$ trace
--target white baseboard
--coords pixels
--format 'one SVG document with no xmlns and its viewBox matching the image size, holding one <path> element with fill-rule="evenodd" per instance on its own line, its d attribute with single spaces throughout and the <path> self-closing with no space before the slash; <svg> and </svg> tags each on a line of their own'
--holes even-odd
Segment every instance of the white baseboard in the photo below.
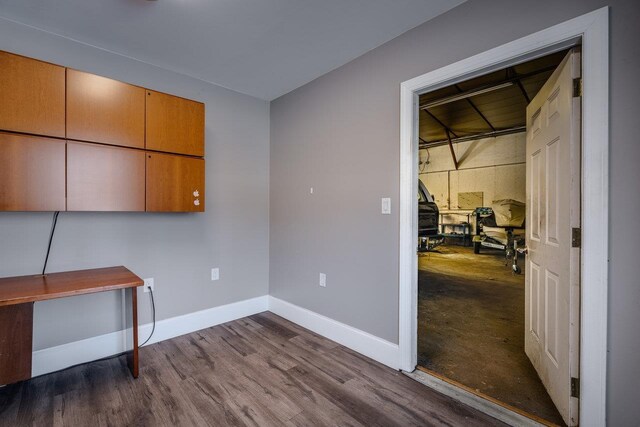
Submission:
<svg viewBox="0 0 640 427">
<path fill-rule="evenodd" d="M 123 330 L 40 350 L 33 352 L 32 367 L 32 377 L 60 370 L 78 364 L 106 357 L 123 352 L 127 349 L 126 344 L 127 331 Z M 258 297 L 171 318 L 158 321 L 153 337 L 149 340 L 149 344 L 161 341 L 262 312 L 267 311 L 269 306 L 269 296 Z M 139 342 L 146 340 L 152 329 L 152 324 L 139 325 Z"/>
<path fill-rule="evenodd" d="M 282 317 L 390 367 L 395 369 L 399 369 L 399 349 L 397 345 L 363 331 L 303 308 L 271 296 L 263 296 L 158 321 L 155 332 L 148 344 L 151 344 L 241 318 L 269 310 Z M 75 365 L 106 357 L 126 351 L 130 329 L 97 336 L 33 352 L 32 373 L 33 377 L 57 371 Z M 152 324 L 139 325 L 139 342 L 145 341 L 151 332 Z"/>
<path fill-rule="evenodd" d="M 332 340 L 394 369 L 399 369 L 399 346 L 368 333 L 309 310 L 271 296 L 269 296 L 269 311 L 327 338 Z"/>
</svg>

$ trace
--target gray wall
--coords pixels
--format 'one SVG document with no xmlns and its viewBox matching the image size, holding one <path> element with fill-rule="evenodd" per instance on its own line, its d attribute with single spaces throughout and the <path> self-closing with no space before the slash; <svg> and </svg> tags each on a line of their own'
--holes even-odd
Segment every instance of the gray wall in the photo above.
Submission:
<svg viewBox="0 0 640 427">
<path fill-rule="evenodd" d="M 206 106 L 206 212 L 201 214 L 105 213 L 61 213 L 49 261 L 48 272 L 124 264 L 142 277 L 154 277 L 157 317 L 162 319 L 268 294 L 268 251 L 269 103 L 66 39 L 0 19 L 0 49 L 22 54 L 204 102 Z M 39 303 L 35 306 L 34 349 L 44 348 L 118 330 L 122 327 L 121 292 L 112 292 Z M 51 221 L 52 213 L 0 213 L 0 277 L 38 273 L 42 268 Z M 141 324 L 150 321 L 149 296 L 140 291 Z M 211 267 L 220 267 L 221 281 L 210 282 Z"/>
<path fill-rule="evenodd" d="M 545 1 L 526 2 L 471 0 L 273 102 L 271 106 L 270 294 L 394 342 L 398 341 L 398 291 L 399 83 L 406 80 L 606 5 L 601 0 Z M 637 227 L 629 223 L 629 214 L 640 212 L 640 194 L 637 189 L 640 178 L 640 147 L 637 136 L 638 101 L 640 94 L 637 74 L 640 67 L 639 31 L 640 9 L 636 0 L 611 0 L 611 21 L 611 217 L 609 321 L 608 399 L 610 425 L 636 425 L 640 415 L 637 386 L 640 381 L 640 333 L 640 282 L 638 278 Z M 392 216 L 380 215 L 380 197 L 392 197 Z M 327 273 L 327 288 L 318 287 L 318 272 Z"/>
</svg>

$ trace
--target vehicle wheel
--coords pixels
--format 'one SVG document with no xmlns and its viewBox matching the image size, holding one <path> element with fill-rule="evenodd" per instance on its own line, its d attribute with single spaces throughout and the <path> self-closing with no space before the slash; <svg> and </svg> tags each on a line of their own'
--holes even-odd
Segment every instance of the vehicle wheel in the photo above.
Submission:
<svg viewBox="0 0 640 427">
<path fill-rule="evenodd" d="M 517 265 L 513 265 L 512 268 L 514 273 L 517 274 L 521 274 L 521 268 Z"/>
<path fill-rule="evenodd" d="M 480 252 L 480 248 L 481 244 L 479 242 L 475 242 L 473 243 L 474 247 L 474 254 L 479 254 Z"/>
</svg>

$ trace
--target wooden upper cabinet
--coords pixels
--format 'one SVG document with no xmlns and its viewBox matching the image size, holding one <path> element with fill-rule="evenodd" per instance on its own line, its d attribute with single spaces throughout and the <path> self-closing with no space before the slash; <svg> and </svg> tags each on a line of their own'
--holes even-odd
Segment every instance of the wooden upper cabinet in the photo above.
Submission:
<svg viewBox="0 0 640 427">
<path fill-rule="evenodd" d="M 65 137 L 65 68 L 44 62 L 0 51 L 0 130 L 34 134 L 57 137 Z"/>
<path fill-rule="evenodd" d="M 67 211 L 145 211 L 145 152 L 140 150 L 69 141 L 67 145 Z"/>
<path fill-rule="evenodd" d="M 205 105 L 199 102 L 143 88 L 92 74 L 5 52 L 0 51 L 0 211 L 129 211 L 204 212 L 205 160 Z"/>
<path fill-rule="evenodd" d="M 175 155 L 146 152 L 146 210 L 153 212 L 204 212 L 205 206 L 205 160 Z"/>
<path fill-rule="evenodd" d="M 4 133 L 0 133 L 0 211 L 65 211 L 65 141 L 48 138 Z"/>
<path fill-rule="evenodd" d="M 144 148 L 145 144 L 145 89 L 111 79 L 67 68 L 66 86 L 67 100 L 66 118 L 67 128 L 66 134 L 68 139 L 82 140 L 129 147 Z"/>
<path fill-rule="evenodd" d="M 204 156 L 204 129 L 205 117 L 204 104 L 194 101 L 158 92 L 147 90 L 146 103 L 146 149 L 202 157 Z"/>
</svg>

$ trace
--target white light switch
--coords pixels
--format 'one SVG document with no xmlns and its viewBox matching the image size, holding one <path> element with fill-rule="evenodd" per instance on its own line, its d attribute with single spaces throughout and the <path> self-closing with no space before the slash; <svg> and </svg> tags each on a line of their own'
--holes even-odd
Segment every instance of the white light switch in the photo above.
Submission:
<svg viewBox="0 0 640 427">
<path fill-rule="evenodd" d="M 389 198 L 382 198 L 381 201 L 381 213 L 384 214 L 390 214 L 391 212 L 391 199 Z"/>
<path fill-rule="evenodd" d="M 212 268 L 211 271 L 211 280 L 214 281 L 219 280 L 220 276 L 219 275 L 219 268 Z"/>
<path fill-rule="evenodd" d="M 322 273 L 320 273 L 319 276 L 319 286 L 324 287 L 326 287 L 326 274 Z"/>
</svg>

